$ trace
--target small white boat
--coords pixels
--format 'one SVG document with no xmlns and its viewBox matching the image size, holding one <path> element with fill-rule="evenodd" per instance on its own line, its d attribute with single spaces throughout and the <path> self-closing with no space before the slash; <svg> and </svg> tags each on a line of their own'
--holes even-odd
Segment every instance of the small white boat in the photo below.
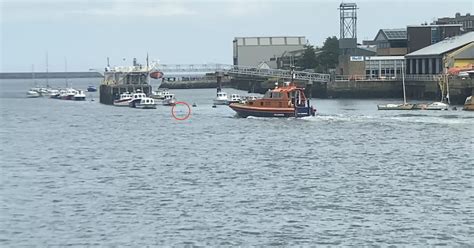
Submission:
<svg viewBox="0 0 474 248">
<path fill-rule="evenodd" d="M 152 98 L 161 100 L 165 99 L 165 96 L 170 94 L 171 93 L 167 90 L 169 89 L 160 89 L 156 91 L 152 91 L 151 95 L 149 96 Z"/>
<path fill-rule="evenodd" d="M 60 94 L 60 98 L 63 100 L 73 100 L 75 95 L 77 94 L 77 91 L 76 90 L 72 88 L 69 88 L 67 89 Z"/>
<path fill-rule="evenodd" d="M 213 101 L 215 106 L 216 105 L 227 105 L 229 104 L 229 100 L 226 92 L 221 91 L 219 92 L 218 92 L 216 97 Z"/>
<path fill-rule="evenodd" d="M 139 91 L 133 94 L 131 99 L 128 103 L 130 107 L 135 108 L 137 103 L 139 103 L 140 102 L 142 98 L 146 98 L 146 94 Z"/>
<path fill-rule="evenodd" d="M 169 95 L 165 95 L 165 97 L 162 101 L 162 104 L 166 106 L 174 106 L 176 103 L 176 97 L 175 99 L 174 94 L 167 94 Z"/>
<path fill-rule="evenodd" d="M 140 101 L 135 104 L 135 108 L 146 109 L 154 109 L 156 108 L 156 104 L 154 99 L 147 97 L 143 97 L 145 98 L 141 98 Z"/>
<path fill-rule="evenodd" d="M 241 102 L 242 99 L 241 99 L 240 95 L 236 94 L 231 94 L 230 100 L 228 101 L 229 105 L 231 103 L 237 103 Z"/>
<path fill-rule="evenodd" d="M 86 95 L 85 95 L 84 91 L 80 90 L 76 90 L 76 94 L 73 96 L 73 100 L 78 101 L 84 101 L 86 99 Z"/>
<path fill-rule="evenodd" d="M 125 92 L 121 94 L 119 99 L 115 100 L 114 101 L 114 106 L 124 106 L 128 107 L 130 102 L 132 98 L 132 94 L 129 93 L 129 92 Z"/>
<path fill-rule="evenodd" d="M 449 106 L 448 104 L 441 102 L 434 102 L 432 103 L 427 105 L 425 109 L 428 110 L 448 110 Z"/>
<path fill-rule="evenodd" d="M 27 94 L 27 98 L 37 98 L 41 96 L 39 92 L 38 94 L 38 92 L 33 90 L 28 90 L 26 96 Z"/>
</svg>

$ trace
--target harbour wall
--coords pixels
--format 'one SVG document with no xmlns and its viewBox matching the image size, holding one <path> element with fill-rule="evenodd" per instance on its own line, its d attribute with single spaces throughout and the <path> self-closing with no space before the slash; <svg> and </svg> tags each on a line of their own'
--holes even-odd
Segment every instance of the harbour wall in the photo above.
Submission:
<svg viewBox="0 0 474 248">
<path fill-rule="evenodd" d="M 54 78 L 101 78 L 103 77 L 100 73 L 96 72 L 48 72 L 50 73 L 42 72 L 38 72 L 34 73 L 28 72 L 10 72 L 8 73 L 0 73 L 0 79 L 32 79 L 33 77 L 37 79 Z"/>
<path fill-rule="evenodd" d="M 346 81 L 332 81 L 327 83 L 315 82 L 309 87 L 306 82 L 295 82 L 301 86 L 309 88 L 310 92 L 305 93 L 316 98 L 336 98 L 359 99 L 392 98 L 403 98 L 403 91 L 402 82 L 398 80 L 348 80 Z M 405 81 L 407 100 L 420 100 L 439 101 L 441 98 L 441 91 L 437 81 Z M 467 96 L 474 94 L 474 79 L 470 78 L 465 79 L 457 78 L 452 78 L 449 82 L 449 92 L 451 103 L 456 104 L 463 104 Z M 271 81 L 266 79 L 248 78 L 241 77 L 232 79 L 234 87 L 241 90 L 245 90 L 251 92 L 264 93 L 269 89 L 274 87 L 275 80 Z"/>
</svg>

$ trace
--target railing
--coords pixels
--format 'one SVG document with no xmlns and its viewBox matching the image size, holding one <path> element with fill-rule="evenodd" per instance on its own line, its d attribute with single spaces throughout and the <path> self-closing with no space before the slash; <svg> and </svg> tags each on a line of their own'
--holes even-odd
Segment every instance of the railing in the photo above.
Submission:
<svg viewBox="0 0 474 248">
<path fill-rule="evenodd" d="M 384 76 L 364 75 L 336 75 L 335 77 L 335 81 L 398 81 L 402 80 L 402 76 L 400 75 L 388 75 Z M 440 74 L 430 74 L 422 75 L 418 74 L 416 75 L 405 75 L 405 80 L 408 81 L 438 81 L 441 76 Z"/>
<path fill-rule="evenodd" d="M 271 69 L 264 69 L 255 67 L 245 66 L 241 66 L 221 64 L 164 64 L 156 66 L 155 68 L 165 73 L 174 73 L 205 72 L 220 72 L 237 75 L 245 75 L 265 77 L 274 77 L 287 79 L 291 79 L 291 73 L 289 70 Z M 313 73 L 300 71 L 295 71 L 295 79 L 300 80 L 319 82 L 330 82 L 330 74 Z"/>
</svg>

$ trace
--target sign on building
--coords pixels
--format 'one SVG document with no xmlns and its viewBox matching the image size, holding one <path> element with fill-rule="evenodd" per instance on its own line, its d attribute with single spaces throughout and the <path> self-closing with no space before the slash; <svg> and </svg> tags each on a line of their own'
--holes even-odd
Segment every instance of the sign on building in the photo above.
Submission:
<svg viewBox="0 0 474 248">
<path fill-rule="evenodd" d="M 364 56 L 350 56 L 350 61 L 361 62 L 359 61 L 364 61 Z"/>
</svg>

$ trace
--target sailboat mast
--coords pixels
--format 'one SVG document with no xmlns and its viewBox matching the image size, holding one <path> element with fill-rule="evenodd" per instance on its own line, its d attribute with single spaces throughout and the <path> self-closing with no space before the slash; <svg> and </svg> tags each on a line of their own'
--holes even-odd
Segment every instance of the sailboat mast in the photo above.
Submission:
<svg viewBox="0 0 474 248">
<path fill-rule="evenodd" d="M 49 88 L 49 75 L 48 60 L 48 52 L 46 52 L 46 87 Z"/>
<path fill-rule="evenodd" d="M 35 85 L 36 85 L 36 81 L 34 68 L 34 64 L 32 64 L 32 79 Z"/>
<path fill-rule="evenodd" d="M 405 74 L 404 67 L 405 69 L 404 61 L 402 61 L 402 69 L 401 67 L 402 73 L 402 78 L 403 90 L 404 104 L 407 104 L 406 97 L 405 81 Z"/>
<path fill-rule="evenodd" d="M 67 69 L 67 59 L 65 56 L 65 80 L 66 88 L 68 88 L 68 84 Z"/>
</svg>

